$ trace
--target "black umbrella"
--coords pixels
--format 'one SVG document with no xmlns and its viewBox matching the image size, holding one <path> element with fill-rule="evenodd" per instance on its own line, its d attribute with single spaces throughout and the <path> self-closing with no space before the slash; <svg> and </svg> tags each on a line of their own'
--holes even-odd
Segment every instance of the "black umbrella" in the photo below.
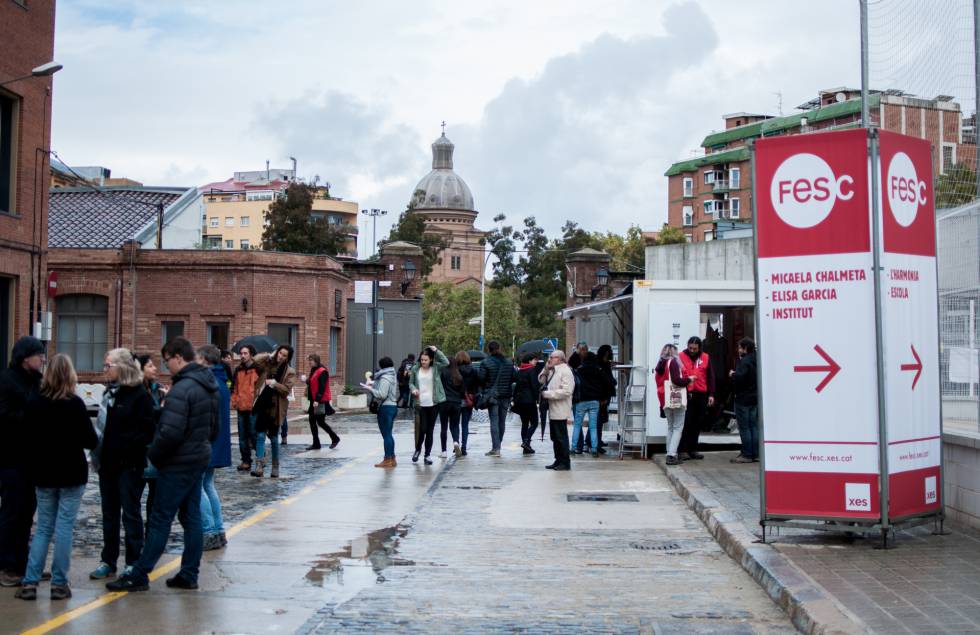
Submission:
<svg viewBox="0 0 980 635">
<path fill-rule="evenodd" d="M 467 351 L 467 352 L 471 359 L 471 362 L 477 363 L 485 359 L 487 355 L 482 351 L 472 349 Z"/>
<path fill-rule="evenodd" d="M 245 337 L 234 344 L 233 351 L 237 354 L 243 346 L 252 345 L 255 349 L 257 353 L 270 353 L 274 351 L 278 345 L 277 341 L 265 334 L 261 334 Z"/>
<path fill-rule="evenodd" d="M 535 353 L 542 354 L 546 351 L 550 351 L 551 347 L 551 342 L 547 339 L 539 339 L 535 340 L 531 340 L 523 343 L 517 348 L 517 354 L 518 358 L 527 353 Z"/>
</svg>

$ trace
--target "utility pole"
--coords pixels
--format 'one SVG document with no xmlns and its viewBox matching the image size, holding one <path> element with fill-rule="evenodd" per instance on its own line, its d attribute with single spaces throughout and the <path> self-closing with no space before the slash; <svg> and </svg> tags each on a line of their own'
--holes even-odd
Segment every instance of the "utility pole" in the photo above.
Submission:
<svg viewBox="0 0 980 635">
<path fill-rule="evenodd" d="M 865 128 L 869 128 L 868 82 L 869 78 L 868 37 L 868 4 L 867 0 L 859 0 L 860 10 L 860 40 L 861 62 L 861 126 Z"/>
<path fill-rule="evenodd" d="M 376 230 L 376 225 L 377 217 L 386 215 L 388 213 L 386 210 L 382 210 L 375 208 L 362 210 L 361 213 L 372 218 L 372 249 L 371 256 L 375 255 L 377 249 Z"/>
</svg>

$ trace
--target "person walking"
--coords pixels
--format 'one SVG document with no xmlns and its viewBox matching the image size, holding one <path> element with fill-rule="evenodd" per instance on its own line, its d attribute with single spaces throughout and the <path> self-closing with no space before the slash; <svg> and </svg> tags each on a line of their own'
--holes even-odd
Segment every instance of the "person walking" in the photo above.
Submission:
<svg viewBox="0 0 980 635">
<path fill-rule="evenodd" d="M 466 391 L 466 385 L 457 360 L 457 356 L 454 356 L 445 367 L 440 370 L 440 379 L 444 390 L 445 400 L 439 405 L 441 458 L 447 458 L 447 429 L 452 436 L 454 455 L 459 459 L 462 455 L 462 448 L 460 444 L 460 422 L 462 409 Z"/>
<path fill-rule="evenodd" d="M 326 417 L 333 412 L 330 403 L 332 397 L 329 385 L 329 371 L 322 365 L 320 355 L 313 353 L 308 356 L 308 361 L 312 363 L 306 382 L 306 395 L 309 401 L 308 416 L 313 442 L 306 450 L 317 450 L 321 448 L 318 431 L 318 427 L 323 429 L 329 436 L 331 440 L 330 449 L 336 448 L 340 441 L 340 437 L 326 422 Z"/>
<path fill-rule="evenodd" d="M 531 455 L 535 453 L 531 445 L 534 433 L 539 423 L 539 405 L 541 386 L 538 377 L 540 373 L 535 363 L 536 359 L 534 353 L 526 353 L 522 358 L 516 377 L 512 409 L 521 419 L 521 434 L 523 455 Z"/>
<path fill-rule="evenodd" d="M 172 387 L 164 402 L 156 432 L 147 453 L 149 458 L 159 471 L 156 501 L 150 519 L 150 527 L 142 553 L 132 569 L 105 585 L 109 591 L 144 591 L 149 589 L 149 576 L 165 550 L 174 517 L 178 517 L 184 533 L 184 543 L 180 571 L 165 582 L 169 588 L 196 589 L 203 544 L 201 513 L 202 479 L 211 457 L 211 444 L 217 437 L 220 424 L 220 403 L 218 385 L 212 372 L 195 361 L 195 352 L 191 343 L 183 337 L 176 337 L 161 348 L 162 357 L 172 377 Z"/>
<path fill-rule="evenodd" d="M 221 360 L 221 350 L 212 345 L 206 345 L 197 349 L 196 362 L 209 368 L 217 383 L 219 400 L 219 427 L 217 437 L 212 441 L 210 462 L 203 474 L 201 504 L 202 530 L 204 537 L 204 551 L 220 549 L 227 545 L 227 539 L 225 535 L 220 498 L 214 482 L 216 469 L 231 466 L 230 394 L 225 373 L 225 367 Z"/>
<path fill-rule="evenodd" d="M 492 447 L 485 455 L 499 457 L 501 446 L 505 431 L 506 421 L 510 408 L 514 381 L 516 373 L 512 362 L 502 354 L 500 343 L 492 340 L 488 345 L 489 356 L 483 360 L 480 366 L 480 382 L 489 405 L 488 410 Z"/>
<path fill-rule="evenodd" d="M 271 354 L 265 353 L 257 355 L 254 359 L 258 374 L 255 387 L 255 401 L 252 408 L 255 418 L 257 466 L 251 472 L 251 476 L 264 477 L 265 455 L 265 442 L 267 437 L 271 445 L 271 468 L 270 477 L 278 479 L 280 463 L 279 429 L 287 415 L 288 399 L 296 378 L 295 370 L 290 366 L 294 350 L 288 345 L 281 345 Z"/>
<path fill-rule="evenodd" d="M 467 449 L 469 433 L 469 426 L 479 390 L 479 374 L 472 364 L 471 356 L 464 350 L 459 350 L 454 357 L 459 371 L 463 379 L 464 387 L 464 394 L 460 412 L 461 434 L 461 445 L 460 454 L 465 457 L 468 453 Z"/>
<path fill-rule="evenodd" d="M 599 365 L 597 355 L 593 353 L 586 353 L 578 369 L 574 371 L 578 377 L 578 399 L 574 406 L 574 420 L 572 440 L 575 454 L 582 454 L 583 450 L 582 427 L 584 418 L 588 416 L 589 424 L 590 453 L 594 457 L 598 457 L 598 435 L 597 430 L 600 400 L 607 396 L 610 390 L 608 379 L 604 371 Z"/>
<path fill-rule="evenodd" d="M 150 354 L 139 354 L 135 357 L 143 372 L 143 386 L 153 401 L 153 411 L 154 431 L 158 422 L 163 400 L 168 390 L 158 383 L 159 372 Z M 158 473 L 155 466 L 148 460 L 143 475 L 147 490 L 145 509 L 144 534 L 148 532 L 150 517 L 155 497 L 156 485 Z"/>
<path fill-rule="evenodd" d="M 378 360 L 379 371 L 374 374 L 370 383 L 362 383 L 361 387 L 372 393 L 372 398 L 378 402 L 377 419 L 379 430 L 383 438 L 384 454 L 383 460 L 374 466 L 380 468 L 392 468 L 397 466 L 393 433 L 394 420 L 397 414 L 400 392 L 394 364 L 390 357 L 383 357 Z"/>
<path fill-rule="evenodd" d="M 256 395 L 258 371 L 253 361 L 257 350 L 249 343 L 238 350 L 241 360 L 233 375 L 231 405 L 237 412 L 237 425 L 241 463 L 237 466 L 237 471 L 250 472 L 252 467 L 252 451 L 256 444 L 255 423 L 255 417 L 252 410 Z"/>
<path fill-rule="evenodd" d="M 0 373 L 0 436 L 4 440 L 0 445 L 0 586 L 13 587 L 20 584 L 27 567 L 30 536 L 36 505 L 36 494 L 29 470 L 30 463 L 26 455 L 28 421 L 25 415 L 25 408 L 29 397 L 38 390 L 42 377 L 41 372 L 45 359 L 44 345 L 37 338 L 25 336 L 18 339 L 12 348 L 10 365 Z"/>
<path fill-rule="evenodd" d="M 104 409 L 100 409 L 99 420 L 103 424 L 101 444 L 96 452 L 102 517 L 103 543 L 99 564 L 89 575 L 90 579 L 104 579 L 115 575 L 120 551 L 120 526 L 125 529 L 125 564 L 128 569 L 140 558 L 145 537 L 141 503 L 145 483 L 146 453 L 155 431 L 155 419 L 153 399 L 144 387 L 142 370 L 128 349 L 118 348 L 107 352 L 104 359 L 105 375 L 108 385 L 103 396 Z"/>
<path fill-rule="evenodd" d="M 698 452 L 699 438 L 702 421 L 708 408 L 714 405 L 715 379 L 709 356 L 703 352 L 701 338 L 694 336 L 688 340 L 688 346 L 679 356 L 684 376 L 693 379 L 688 386 L 688 401 L 679 451 L 687 454 L 688 459 L 703 459 L 704 455 Z"/>
<path fill-rule="evenodd" d="M 88 477 L 88 467 L 84 449 L 95 449 L 98 440 L 83 401 L 75 393 L 77 376 L 69 356 L 57 353 L 50 361 L 46 369 L 38 392 L 30 395 L 25 405 L 26 420 L 30 422 L 27 446 L 21 449 L 29 456 L 30 474 L 36 489 L 37 509 L 37 525 L 30 545 L 28 563 L 22 585 L 14 597 L 25 600 L 36 600 L 37 586 L 41 580 L 50 543 L 54 539 L 52 562 L 50 596 L 52 600 L 63 600 L 72 596 L 68 581 L 74 524 Z"/>
<path fill-rule="evenodd" d="M 415 365 L 415 353 L 409 353 L 406 358 L 402 360 L 397 371 L 397 378 L 399 390 L 399 401 L 398 406 L 404 408 L 410 407 L 411 403 L 410 380 L 412 367 Z"/>
<path fill-rule="evenodd" d="M 431 455 L 435 422 L 440 404 L 445 401 L 445 393 L 441 377 L 441 370 L 449 364 L 445 355 L 434 346 L 429 346 L 420 353 L 418 361 L 412 368 L 410 380 L 411 396 L 417 401 L 420 433 L 416 439 L 416 446 L 412 461 L 417 462 L 424 443 L 425 451 L 424 462 L 427 466 L 432 464 Z"/>
<path fill-rule="evenodd" d="M 750 338 L 744 336 L 738 343 L 739 360 L 735 370 L 730 371 L 735 393 L 735 412 L 742 444 L 740 454 L 732 459 L 731 463 L 750 463 L 759 461 L 759 444 L 757 418 L 758 400 L 756 349 L 754 341 Z"/>
<path fill-rule="evenodd" d="M 555 461 L 545 468 L 560 471 L 570 470 L 569 443 L 567 429 L 567 421 L 572 415 L 572 397 L 575 386 L 575 380 L 571 369 L 565 361 L 564 351 L 556 350 L 550 354 L 545 368 L 538 377 L 542 388 L 541 398 L 549 404 L 549 423 Z"/>
<path fill-rule="evenodd" d="M 690 378 L 683 376 L 681 364 L 677 356 L 677 348 L 672 344 L 668 343 L 663 347 L 660 358 L 654 372 L 657 391 L 661 408 L 660 415 L 667 420 L 666 445 L 666 465 L 679 465 L 678 451 L 686 414 L 687 396 L 686 388 L 690 382 Z"/>
</svg>

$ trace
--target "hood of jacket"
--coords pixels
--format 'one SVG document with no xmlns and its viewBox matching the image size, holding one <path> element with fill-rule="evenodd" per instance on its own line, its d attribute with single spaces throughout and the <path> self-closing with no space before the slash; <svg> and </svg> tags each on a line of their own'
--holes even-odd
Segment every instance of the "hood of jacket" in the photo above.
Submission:
<svg viewBox="0 0 980 635">
<path fill-rule="evenodd" d="M 220 365 L 216 365 L 209 368 L 218 383 L 225 383 L 229 380 L 224 366 Z"/>
<path fill-rule="evenodd" d="M 180 381 L 195 381 L 209 392 L 218 392 L 218 385 L 214 371 L 220 368 L 219 366 L 209 368 L 195 362 L 191 362 L 185 366 L 174 376 L 172 381 L 175 384 Z M 223 368 L 220 373 L 224 375 Z"/>
<path fill-rule="evenodd" d="M 384 376 L 389 375 L 394 376 L 395 372 L 395 368 L 383 368 L 374 373 L 373 379 L 376 380 Z"/>
</svg>

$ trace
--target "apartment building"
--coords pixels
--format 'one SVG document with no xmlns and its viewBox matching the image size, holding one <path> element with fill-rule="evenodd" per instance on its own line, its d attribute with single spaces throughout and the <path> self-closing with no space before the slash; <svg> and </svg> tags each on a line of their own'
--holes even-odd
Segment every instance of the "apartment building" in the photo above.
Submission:
<svg viewBox="0 0 980 635">
<path fill-rule="evenodd" d="M 742 112 L 724 115 L 725 129 L 707 135 L 701 143 L 705 155 L 673 163 L 664 174 L 668 179 L 668 224 L 682 229 L 690 242 L 750 236 L 752 220 L 750 142 L 759 138 L 790 134 L 805 134 L 860 126 L 861 105 L 860 90 L 843 87 L 819 91 L 817 97 L 797 107 L 798 113 L 786 116 L 775 116 Z M 870 126 L 930 140 L 935 148 L 935 171 L 940 175 L 959 161 L 972 166 L 975 155 L 975 135 L 964 143 L 964 122 L 959 104 L 943 94 L 933 99 L 923 99 L 895 90 L 874 93 L 869 96 Z"/>
<path fill-rule="evenodd" d="M 267 217 L 270 205 L 288 186 L 293 176 L 291 171 L 278 169 L 270 172 L 236 172 L 234 177 L 226 181 L 208 184 L 200 188 L 204 203 L 204 210 L 202 218 L 202 246 L 217 249 L 261 249 L 263 231 L 268 222 Z M 347 236 L 345 251 L 337 256 L 357 258 L 357 235 L 358 203 L 331 196 L 328 187 L 320 186 L 315 191 L 311 217 L 321 219 L 342 229 Z"/>
</svg>

